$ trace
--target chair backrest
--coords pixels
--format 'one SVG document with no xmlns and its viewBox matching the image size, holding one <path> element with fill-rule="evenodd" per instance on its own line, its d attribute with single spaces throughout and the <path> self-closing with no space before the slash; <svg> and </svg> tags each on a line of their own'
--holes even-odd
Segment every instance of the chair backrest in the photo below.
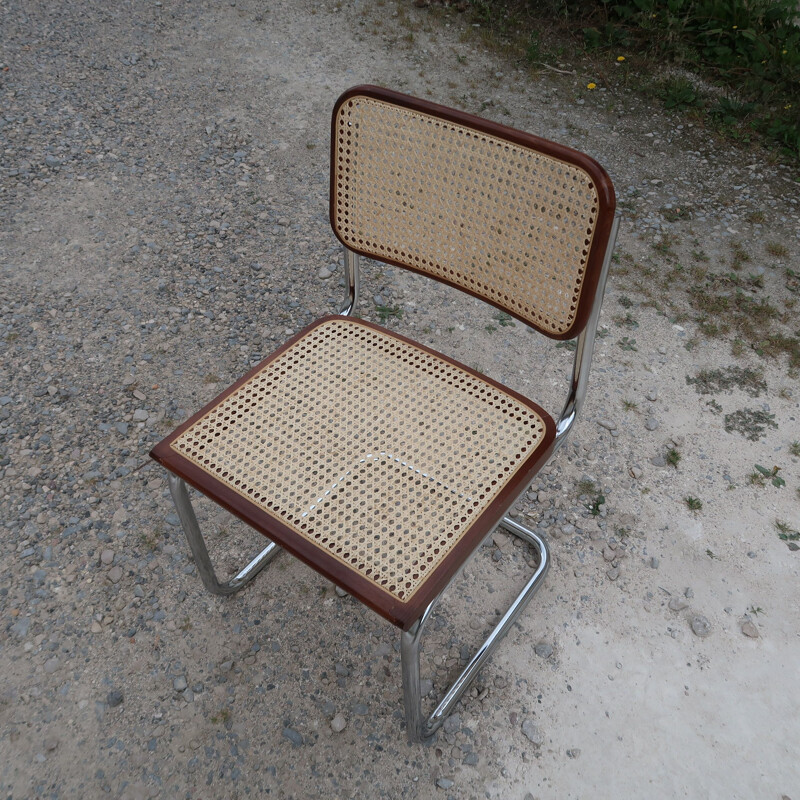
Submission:
<svg viewBox="0 0 800 800">
<path fill-rule="evenodd" d="M 482 298 L 554 339 L 577 337 L 589 318 L 614 216 L 615 196 L 611 180 L 601 166 L 584 154 L 515 129 L 379 87 L 359 86 L 345 92 L 334 107 L 332 126 L 331 190 L 330 217 L 334 232 L 345 246 L 363 255 L 423 273 Z"/>
</svg>

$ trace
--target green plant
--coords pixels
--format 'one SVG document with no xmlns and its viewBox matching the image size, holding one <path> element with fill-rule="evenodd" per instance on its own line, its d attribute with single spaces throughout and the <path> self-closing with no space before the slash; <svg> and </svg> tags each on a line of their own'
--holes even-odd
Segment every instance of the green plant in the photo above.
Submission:
<svg viewBox="0 0 800 800">
<path fill-rule="evenodd" d="M 634 401 L 629 400 L 624 398 L 622 401 L 623 408 L 627 411 L 638 411 L 638 404 Z"/>
<path fill-rule="evenodd" d="M 638 351 L 636 344 L 636 339 L 625 336 L 617 342 L 618 346 L 623 350 L 630 351 Z"/>
<path fill-rule="evenodd" d="M 663 101 L 665 108 L 678 111 L 696 107 L 702 107 L 705 103 L 699 91 L 688 79 L 681 77 L 669 78 L 659 84 L 656 93 Z"/>
<path fill-rule="evenodd" d="M 676 448 L 672 447 L 667 452 L 665 457 L 666 463 L 673 467 L 677 468 L 682 456 Z"/>
<path fill-rule="evenodd" d="M 381 323 L 386 323 L 391 318 L 402 318 L 403 310 L 397 305 L 390 306 L 386 305 L 376 305 L 375 308 Z"/>
<path fill-rule="evenodd" d="M 724 416 L 724 427 L 727 432 L 737 432 L 749 440 L 757 441 L 765 435 L 767 426 L 777 429 L 778 425 L 774 421 L 775 415 L 759 410 L 745 408 Z"/>
<path fill-rule="evenodd" d="M 777 519 L 773 522 L 776 529 L 777 529 L 779 538 L 784 541 L 796 541 L 800 540 L 800 532 L 792 528 L 784 521 Z"/>
<path fill-rule="evenodd" d="M 779 258 L 787 256 L 789 251 L 787 247 L 782 244 L 775 242 L 769 242 L 766 246 L 766 251 L 771 255 Z"/>
<path fill-rule="evenodd" d="M 772 469 L 768 469 L 758 464 L 755 464 L 755 468 L 758 473 L 766 479 L 769 479 L 773 486 L 780 488 L 786 485 L 785 480 L 777 474 L 779 473 L 780 467 L 774 465 Z"/>
<path fill-rule="evenodd" d="M 684 502 L 689 510 L 693 512 L 696 512 L 702 509 L 703 505 L 702 500 L 690 495 L 684 496 Z"/>
<path fill-rule="evenodd" d="M 493 317 L 498 322 L 501 327 L 514 327 L 516 324 L 512 317 L 508 314 L 504 312 L 500 312 Z"/>
<path fill-rule="evenodd" d="M 796 457 L 800 457 L 800 441 L 793 441 L 789 446 L 789 454 Z"/>
<path fill-rule="evenodd" d="M 734 387 L 742 390 L 752 397 L 757 397 L 767 391 L 767 385 L 763 378 L 762 371 L 749 368 L 743 368 L 736 366 L 727 367 L 711 370 L 701 370 L 695 377 L 686 376 L 687 385 L 694 385 L 697 393 L 703 395 L 716 393 L 724 390 L 730 392 Z"/>
</svg>

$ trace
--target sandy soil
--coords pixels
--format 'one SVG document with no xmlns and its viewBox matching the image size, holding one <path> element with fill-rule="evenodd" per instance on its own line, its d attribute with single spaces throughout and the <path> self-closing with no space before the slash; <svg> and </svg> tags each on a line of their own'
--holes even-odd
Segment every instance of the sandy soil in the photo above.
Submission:
<svg viewBox="0 0 800 800">
<path fill-rule="evenodd" d="M 626 93 L 584 89 L 592 75 L 524 72 L 481 49 L 458 18 L 438 20 L 403 3 L 86 3 L 3 2 L 2 109 L 0 448 L 0 509 L 5 528 L 0 547 L 0 785 L 9 798 L 453 797 L 458 798 L 799 798 L 800 638 L 797 550 L 777 533 L 800 529 L 798 387 L 784 361 L 732 354 L 730 340 L 705 336 L 694 321 L 676 317 L 652 277 L 699 252 L 720 270 L 735 247 L 746 249 L 755 286 L 784 311 L 793 303 L 786 267 L 797 268 L 800 232 L 796 174 L 760 153 L 735 153 L 680 117 L 670 117 Z M 424 747 L 406 745 L 395 630 L 286 556 L 238 597 L 217 600 L 203 591 L 166 495 L 164 476 L 146 455 L 154 442 L 292 332 L 339 305 L 338 248 L 326 222 L 329 112 L 341 90 L 368 81 L 466 109 L 587 151 L 609 168 L 624 217 L 585 412 L 572 438 L 515 509 L 551 538 L 555 562 L 544 587 L 488 665 L 448 726 Z M 492 309 L 398 270 L 366 266 L 363 315 L 377 320 L 377 304 L 403 309 L 387 325 L 457 357 L 559 412 L 570 357 L 564 348 L 553 353 L 521 326 L 503 326 Z M 448 593 L 426 651 L 425 667 L 437 689 L 525 577 L 525 552 L 499 534 Z M 250 534 L 203 504 L 202 515 L 225 573 L 258 545 Z M 752 440 L 730 427 L 731 416 L 745 408 L 774 416 Z M 692 380 L 703 370 L 716 370 L 733 385 L 702 394 Z M 749 482 L 756 464 L 779 467 L 785 486 Z M 732 367 L 754 369 L 764 385 L 735 378 Z M 681 297 L 688 273 L 669 290 Z"/>
</svg>

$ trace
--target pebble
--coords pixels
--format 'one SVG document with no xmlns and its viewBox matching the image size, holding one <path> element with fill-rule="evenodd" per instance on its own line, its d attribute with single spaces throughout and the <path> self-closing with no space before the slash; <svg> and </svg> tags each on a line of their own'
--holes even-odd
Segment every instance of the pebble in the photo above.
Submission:
<svg viewBox="0 0 800 800">
<path fill-rule="evenodd" d="M 597 424 L 602 427 L 610 431 L 616 430 L 616 425 L 613 421 L 608 419 L 603 418 L 598 420 L 597 419 Z"/>
<path fill-rule="evenodd" d="M 635 479 L 641 478 L 643 474 L 643 470 L 638 466 L 633 465 L 629 469 L 629 474 Z"/>
<path fill-rule="evenodd" d="M 552 645 L 548 643 L 544 642 L 537 643 L 534 648 L 534 651 L 536 655 L 544 659 L 548 659 L 552 656 L 554 649 Z"/>
<path fill-rule="evenodd" d="M 188 683 L 185 676 L 182 675 L 177 677 L 173 681 L 173 688 L 176 692 L 180 692 L 184 691 L 188 687 Z"/>
<path fill-rule="evenodd" d="M 651 390 L 649 391 L 648 391 L 646 396 L 647 400 L 651 402 L 655 402 L 658 398 L 658 395 L 656 390 Z"/>
<path fill-rule="evenodd" d="M 747 619 L 742 623 L 741 628 L 742 633 L 746 636 L 750 638 L 759 638 L 760 634 L 758 629 L 756 625 L 751 620 Z"/>
<path fill-rule="evenodd" d="M 453 713 L 445 720 L 442 727 L 445 733 L 450 734 L 455 734 L 461 729 L 461 721 L 459 713 Z"/>
<path fill-rule="evenodd" d="M 651 464 L 657 467 L 665 467 L 667 463 L 665 457 L 662 455 L 658 455 L 651 458 L 650 461 Z"/>
<path fill-rule="evenodd" d="M 336 733 L 342 732 L 345 728 L 347 724 L 346 718 L 340 713 L 337 713 L 331 721 L 330 726 L 332 730 Z"/>
<path fill-rule="evenodd" d="M 685 609 L 690 605 L 683 599 L 678 597 L 674 597 L 669 601 L 668 606 L 672 611 L 679 612 Z"/>
<path fill-rule="evenodd" d="M 100 560 L 103 565 L 109 565 L 113 563 L 114 559 L 114 550 L 106 549 L 101 552 Z"/>
<path fill-rule="evenodd" d="M 319 278 L 325 280 L 329 279 L 333 274 L 331 270 L 326 267 L 319 268 L 318 275 Z"/>
<path fill-rule="evenodd" d="M 655 431 L 659 426 L 659 421 L 652 417 L 650 417 L 645 420 L 645 428 L 649 431 Z"/>
<path fill-rule="evenodd" d="M 455 785 L 453 780 L 446 778 L 439 778 L 436 782 L 436 787 L 446 790 L 451 788 Z"/>
<path fill-rule="evenodd" d="M 711 625 L 708 619 L 702 615 L 693 615 L 690 620 L 690 625 L 694 634 L 701 638 L 708 636 L 711 632 Z"/>
<path fill-rule="evenodd" d="M 106 699 L 106 703 L 110 708 L 114 708 L 122 704 L 124 700 L 124 696 L 122 691 L 118 690 L 113 690 L 108 693 Z"/>
<path fill-rule="evenodd" d="M 522 724 L 521 728 L 522 732 L 532 743 L 536 747 L 540 747 L 544 742 L 544 737 L 537 726 L 532 719 L 526 719 Z"/>
<path fill-rule="evenodd" d="M 303 736 L 299 732 L 294 729 L 290 727 L 284 727 L 282 732 L 283 737 L 287 739 L 291 742 L 293 746 L 299 746 L 303 745 L 304 741 Z"/>
<path fill-rule="evenodd" d="M 108 577 L 112 583 L 116 584 L 120 581 L 123 575 L 122 569 L 118 565 L 111 568 L 108 573 Z"/>
<path fill-rule="evenodd" d="M 59 659 L 56 657 L 51 657 L 45 662 L 44 667 L 44 671 L 48 674 L 52 674 L 57 671 L 60 665 Z"/>
<path fill-rule="evenodd" d="M 348 596 L 348 593 L 343 589 L 337 585 L 335 587 L 335 592 L 339 597 L 343 598 Z"/>
<path fill-rule="evenodd" d="M 607 577 L 612 581 L 616 581 L 619 577 L 621 573 L 620 567 L 611 567 L 606 573 Z"/>
</svg>

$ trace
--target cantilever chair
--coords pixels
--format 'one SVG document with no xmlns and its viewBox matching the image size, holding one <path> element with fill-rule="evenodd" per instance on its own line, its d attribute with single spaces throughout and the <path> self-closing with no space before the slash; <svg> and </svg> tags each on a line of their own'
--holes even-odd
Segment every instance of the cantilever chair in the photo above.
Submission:
<svg viewBox="0 0 800 800">
<path fill-rule="evenodd" d="M 540 586 L 550 565 L 547 544 L 539 534 L 507 516 L 508 510 L 568 435 L 584 399 L 603 292 L 617 229 L 614 189 L 606 172 L 589 156 L 499 124 L 378 87 L 358 86 L 342 94 L 333 111 L 329 220 L 342 245 L 349 296 L 340 315 L 325 317 L 304 329 L 159 443 L 150 455 L 168 469 L 170 490 L 200 574 L 210 592 L 232 594 L 254 577 L 283 548 L 401 629 L 402 680 L 409 742 L 422 739 L 436 732 L 505 633 Z M 572 376 L 563 410 L 556 420 L 530 400 L 442 354 L 353 315 L 359 296 L 359 255 L 379 260 L 441 280 L 497 307 L 553 340 L 577 339 Z M 498 525 L 528 543 L 539 553 L 536 571 L 429 717 L 421 711 L 419 652 L 421 635 L 441 594 L 463 565 Z M 217 579 L 188 496 L 187 482 L 271 540 L 261 553 L 227 584 Z"/>
</svg>

